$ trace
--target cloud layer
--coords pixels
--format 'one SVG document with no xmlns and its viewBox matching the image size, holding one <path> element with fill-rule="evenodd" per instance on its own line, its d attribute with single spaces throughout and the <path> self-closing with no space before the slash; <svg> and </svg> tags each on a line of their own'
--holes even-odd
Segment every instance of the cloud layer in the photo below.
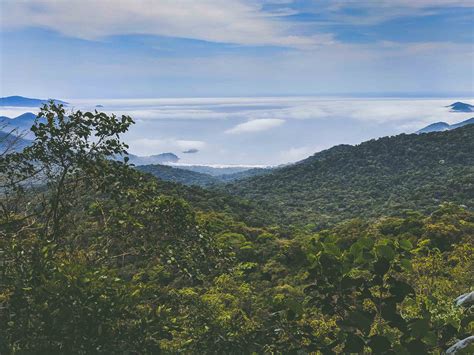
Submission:
<svg viewBox="0 0 474 355">
<path fill-rule="evenodd" d="M 238 97 L 230 98 L 180 98 L 133 100 L 100 100 L 103 106 L 102 110 L 112 113 L 126 114 L 144 122 L 159 121 L 223 121 L 233 125 L 224 132 L 234 134 L 264 131 L 281 125 L 289 120 L 330 120 L 343 118 L 363 122 L 370 122 L 379 124 L 392 122 L 397 123 L 419 125 L 437 120 L 444 120 L 451 123 L 471 114 L 461 114 L 449 115 L 449 109 L 444 107 L 458 98 L 446 99 L 365 98 L 338 98 L 302 97 L 262 97 L 258 98 Z M 93 109 L 97 100 L 84 101 L 69 99 L 76 108 Z M 21 114 L 26 108 L 3 108 L 0 112 Z"/>
<path fill-rule="evenodd" d="M 452 113 L 446 106 L 456 101 L 473 104 L 474 100 L 458 97 L 449 99 L 351 98 L 285 97 L 262 97 L 258 98 L 239 97 L 235 98 L 206 98 L 123 100 L 90 100 L 84 101 L 67 99 L 75 109 L 93 110 L 99 102 L 105 111 L 131 115 L 138 121 L 123 138 L 129 144 L 131 154 L 148 155 L 170 152 L 177 154 L 183 164 L 219 164 L 274 165 L 296 161 L 337 144 L 356 144 L 369 139 L 402 133 L 411 133 L 431 123 L 442 121 L 452 124 L 472 117 L 473 113 Z M 11 113 L 19 114 L 32 109 L 25 108 L 0 108 L 0 116 Z"/>
</svg>

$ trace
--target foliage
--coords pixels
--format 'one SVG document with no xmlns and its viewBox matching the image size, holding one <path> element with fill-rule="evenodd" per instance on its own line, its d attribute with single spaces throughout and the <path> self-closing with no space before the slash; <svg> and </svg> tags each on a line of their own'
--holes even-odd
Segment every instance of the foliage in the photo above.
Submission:
<svg viewBox="0 0 474 355">
<path fill-rule="evenodd" d="M 152 164 L 150 165 L 140 165 L 135 167 L 140 171 L 150 174 L 162 180 L 175 182 L 190 186 L 208 187 L 255 176 L 263 175 L 270 172 L 271 168 L 254 168 L 242 171 L 235 172 L 216 175 L 215 170 L 219 168 L 209 168 L 210 172 L 206 173 L 200 171 L 206 171 L 206 167 L 182 167 L 178 166 L 174 167 L 157 164 Z M 230 170 L 233 168 L 220 168 L 223 170 Z M 201 170 L 199 171 L 195 171 L 191 169 Z"/>
<path fill-rule="evenodd" d="M 270 216 L 275 216 L 286 225 L 293 224 L 303 225 L 316 223 L 319 227 L 350 218 L 359 217 L 363 218 L 397 214 L 401 210 L 416 210 L 428 213 L 444 202 L 454 202 L 473 208 L 474 202 L 474 124 L 450 131 L 418 135 L 401 135 L 368 141 L 356 146 L 341 145 L 316 154 L 296 164 L 274 170 L 272 173 L 234 182 L 226 187 L 226 191 L 264 205 Z"/>
<path fill-rule="evenodd" d="M 406 354 L 441 353 L 456 341 L 472 333 L 474 326 L 472 309 L 456 307 L 452 302 L 456 297 L 473 289 L 474 213 L 469 208 L 472 198 L 467 187 L 456 189 L 455 202 L 441 204 L 428 214 L 426 200 L 410 200 L 405 211 L 391 210 L 388 206 L 356 209 L 357 219 L 346 219 L 351 214 L 344 209 L 334 213 L 334 223 L 325 225 L 326 219 L 310 213 L 312 225 L 289 227 L 262 206 L 215 191 L 157 180 L 109 157 L 125 153 L 126 146 L 118 139 L 131 123 L 131 118 L 110 116 L 100 113 L 65 112 L 61 106 L 51 103 L 41 111 L 49 123 L 38 122 L 33 128 L 36 138 L 30 148 L 1 157 L 2 176 L 0 234 L 0 353 L 202 353 L 219 354 L 266 353 L 395 353 Z M 429 155 L 418 145 L 445 144 L 445 136 L 428 134 L 419 142 L 418 136 L 402 136 L 403 145 L 421 150 L 420 171 L 432 171 Z M 350 161 L 337 172 L 348 174 L 348 168 L 356 171 L 348 175 L 356 181 L 349 187 L 350 205 L 364 202 L 359 183 L 372 181 L 370 174 Z M 323 171 L 336 160 L 346 162 L 348 148 L 339 148 L 312 158 Z M 381 153 L 377 156 L 379 166 L 398 166 L 408 159 L 401 145 L 388 156 Z M 460 146 L 449 166 L 450 174 L 458 180 L 462 162 L 468 162 L 464 169 L 473 167 Z M 274 178 L 278 187 L 282 171 L 290 177 L 292 168 L 301 173 L 309 166 L 302 164 L 258 179 Z M 375 154 L 380 142 L 393 149 L 393 140 L 368 143 L 361 152 Z M 340 196 L 333 174 L 328 174 L 323 186 Z M 470 130 L 443 132 L 458 143 Z M 396 174 L 392 173 L 383 183 L 393 182 Z M 442 171 L 436 179 L 443 180 L 448 175 Z M 308 195 L 315 193 L 306 186 Z M 320 184 L 324 175 L 317 175 Z"/>
<path fill-rule="evenodd" d="M 137 170 L 147 173 L 149 173 L 158 178 L 162 180 L 175 182 L 187 185 L 195 185 L 204 187 L 219 183 L 219 179 L 210 175 L 169 166 L 156 164 L 151 165 L 145 165 L 137 166 Z"/>
</svg>

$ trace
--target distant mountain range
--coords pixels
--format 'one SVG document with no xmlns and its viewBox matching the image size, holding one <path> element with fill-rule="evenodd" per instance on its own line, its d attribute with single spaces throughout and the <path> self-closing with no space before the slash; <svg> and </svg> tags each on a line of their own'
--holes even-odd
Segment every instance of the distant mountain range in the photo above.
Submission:
<svg viewBox="0 0 474 355">
<path fill-rule="evenodd" d="M 140 156 L 132 154 L 128 155 L 129 159 L 129 163 L 139 166 L 143 165 L 156 164 L 175 163 L 179 161 L 179 157 L 173 153 L 167 152 L 169 153 L 164 153 L 147 156 Z"/>
<path fill-rule="evenodd" d="M 30 98 L 19 96 L 10 96 L 6 97 L 0 97 L 0 106 L 21 107 L 33 107 L 37 108 L 48 102 L 50 99 L 44 99 Z M 68 103 L 57 99 L 52 99 L 56 104 L 68 105 Z"/>
<path fill-rule="evenodd" d="M 175 182 L 190 186 L 194 185 L 204 187 L 212 185 L 219 183 L 219 179 L 211 175 L 182 169 L 165 165 L 155 164 L 150 165 L 141 165 L 136 167 L 136 169 L 143 172 L 148 173 L 162 180 Z"/>
<path fill-rule="evenodd" d="M 25 134 L 26 138 L 30 138 L 29 134 L 31 126 L 35 123 L 36 115 L 30 112 L 28 112 L 14 118 L 10 118 L 5 116 L 0 116 L 0 133 L 1 131 L 3 136 L 12 131 L 16 131 L 15 134 Z M 137 165 L 158 164 L 171 163 L 175 163 L 179 161 L 179 157 L 172 153 L 163 153 L 149 156 L 140 156 L 129 154 L 130 163 Z M 32 142 L 27 140 L 26 140 L 26 142 Z M 24 145 L 20 148 L 23 149 Z"/>
<path fill-rule="evenodd" d="M 474 106 L 466 103 L 460 102 L 456 102 L 446 107 L 451 108 L 451 112 L 474 112 Z"/>
<path fill-rule="evenodd" d="M 212 176 L 217 176 L 235 174 L 242 173 L 249 170 L 254 169 L 263 169 L 261 168 L 257 168 L 250 166 L 219 166 L 197 165 L 174 165 L 173 167 L 209 175 Z"/>
<path fill-rule="evenodd" d="M 129 154 L 129 163 L 134 164 L 138 170 L 149 173 L 163 180 L 176 182 L 191 186 L 199 186 L 203 187 L 237 180 L 266 173 L 272 169 L 241 167 L 221 167 L 197 166 L 179 166 L 173 167 L 165 164 L 177 163 L 180 158 L 172 152 L 164 153 L 147 156 L 140 156 Z M 0 122 L 0 140 L 0 154 L 3 154 L 6 150 L 13 151 L 21 151 L 33 142 L 21 134 L 23 130 L 14 125 L 2 127 Z M 31 118 L 26 114 L 14 119 L 17 124 L 26 122 L 24 127 L 28 127 L 32 126 L 27 124 Z M 5 119 L 12 120 L 5 117 L 0 117 L 0 121 Z M 117 157 L 116 160 L 123 160 L 123 157 Z"/>
<path fill-rule="evenodd" d="M 5 116 L 0 116 L 0 129 L 5 130 L 9 130 L 16 129 L 22 131 L 29 131 L 34 122 L 36 118 L 36 115 L 30 112 L 28 112 L 14 118 L 10 118 Z"/>
<path fill-rule="evenodd" d="M 129 162 L 135 165 L 140 170 L 148 172 L 164 180 L 179 182 L 186 185 L 210 186 L 266 174 L 279 169 L 271 168 L 257 168 L 238 166 L 228 166 L 218 167 L 202 165 L 173 165 L 181 161 L 177 155 L 170 152 L 145 156 L 129 154 Z M 0 150 L 14 141 L 16 150 L 21 150 L 30 143 L 28 133 L 36 118 L 35 113 L 27 112 L 14 118 L 0 116 Z M 47 102 L 46 100 L 16 96 L 0 97 L 0 106 L 38 107 Z M 429 125 L 417 131 L 418 134 L 425 133 L 446 131 L 472 124 L 474 123 L 474 117 L 467 120 L 451 125 L 445 122 L 437 122 Z M 455 102 L 448 106 L 451 112 L 474 112 L 474 106 L 463 102 Z M 19 138 L 9 132 L 16 130 L 15 134 L 26 133 Z M 55 100 L 55 102 L 68 105 L 65 101 Z M 198 151 L 189 150 L 182 153 L 194 153 Z M 172 165 L 172 167 L 164 165 Z"/>
<path fill-rule="evenodd" d="M 474 124 L 474 117 L 450 126 L 447 122 L 437 122 L 429 125 L 417 131 L 418 134 L 425 133 L 437 132 L 455 129 L 461 127 L 472 124 Z"/>
<path fill-rule="evenodd" d="M 236 172 L 230 174 L 228 169 L 235 169 L 233 168 L 217 168 L 202 166 L 198 166 L 201 168 L 210 168 L 210 170 L 214 175 L 206 173 L 190 170 L 185 166 L 174 166 L 155 164 L 150 165 L 141 165 L 136 167 L 137 170 L 150 174 L 162 180 L 175 182 L 190 186 L 196 186 L 207 187 L 261 175 L 271 172 L 273 168 L 256 168 L 243 170 Z"/>
<path fill-rule="evenodd" d="M 0 131 L 0 155 L 8 152 L 9 153 L 16 151 L 21 151 L 26 147 L 31 144 L 31 141 L 15 134 L 18 132 L 12 131 Z"/>
</svg>

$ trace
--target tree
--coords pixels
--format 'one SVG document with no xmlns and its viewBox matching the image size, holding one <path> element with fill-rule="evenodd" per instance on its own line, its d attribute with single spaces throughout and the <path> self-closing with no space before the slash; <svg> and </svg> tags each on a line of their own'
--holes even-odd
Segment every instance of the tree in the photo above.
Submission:
<svg viewBox="0 0 474 355">
<path fill-rule="evenodd" d="M 0 167 L 7 177 L 7 184 L 3 187 L 6 194 L 12 190 L 20 190 L 24 185 L 36 186 L 46 184 L 47 188 L 42 213 L 45 235 L 52 240 L 56 240 L 60 234 L 61 222 L 73 205 L 75 192 L 80 183 L 92 178 L 101 166 L 107 163 L 107 160 L 117 155 L 126 155 L 128 146 L 120 141 L 120 134 L 125 133 L 133 122 L 132 118 L 128 116 L 117 117 L 103 112 L 92 112 L 73 111 L 67 114 L 63 105 L 51 101 L 42 107 L 31 130 L 35 137 L 33 143 L 22 151 L 2 156 L 0 160 Z"/>
</svg>

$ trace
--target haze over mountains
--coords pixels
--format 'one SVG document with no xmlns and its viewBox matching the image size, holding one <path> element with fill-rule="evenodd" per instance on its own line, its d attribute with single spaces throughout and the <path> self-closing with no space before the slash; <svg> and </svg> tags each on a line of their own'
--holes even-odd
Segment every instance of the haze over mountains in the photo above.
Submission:
<svg viewBox="0 0 474 355">
<path fill-rule="evenodd" d="M 10 96 L 6 97 L 0 97 L 0 106 L 23 107 L 30 107 L 37 108 L 50 101 L 51 100 L 59 104 L 68 105 L 67 102 L 55 99 L 45 99 L 29 98 L 21 96 Z"/>
<path fill-rule="evenodd" d="M 2 130 L 9 129 L 15 129 L 23 131 L 28 131 L 33 124 L 36 118 L 36 114 L 29 112 L 20 115 L 16 117 L 12 118 L 4 116 L 0 116 L 0 124 L 5 126 Z"/>
<path fill-rule="evenodd" d="M 179 161 L 179 157 L 173 153 L 167 152 L 168 153 L 163 153 L 146 156 L 139 156 L 132 154 L 128 155 L 130 163 L 139 166 L 139 165 L 158 164 L 166 164 L 175 163 Z"/>
<path fill-rule="evenodd" d="M 458 123 L 454 124 L 451 125 L 445 122 L 437 122 L 429 125 L 417 131 L 416 133 L 425 133 L 436 132 L 454 129 L 467 125 L 474 124 L 474 117 L 469 119 L 468 119 Z"/>
<path fill-rule="evenodd" d="M 425 130 L 447 129 L 447 125 L 456 125 L 473 117 L 469 112 L 457 111 L 472 106 L 464 101 L 437 99 L 373 99 L 297 97 L 293 98 L 240 98 L 113 100 L 100 99 L 88 100 L 67 100 L 71 108 L 92 111 L 96 109 L 111 113 L 130 115 L 137 121 L 124 138 L 130 147 L 131 160 L 136 165 L 159 164 L 172 164 L 178 167 L 203 173 L 213 173 L 207 170 L 215 168 L 215 174 L 231 173 L 255 167 L 276 166 L 301 160 L 314 153 L 339 144 L 357 144 L 368 139 L 407 132 L 414 132 L 433 122 L 443 122 Z M 25 132 L 33 122 L 35 109 L 31 107 L 9 106 L 0 106 L 0 115 L 10 128 L 18 127 Z M 45 100 L 19 97 L 28 103 L 32 101 L 41 102 Z M 167 152 L 174 154 L 177 158 L 159 156 Z M 222 166 L 229 166 L 234 171 L 223 171 Z"/>
<path fill-rule="evenodd" d="M 263 175 L 271 172 L 275 168 L 235 168 L 236 172 L 231 172 L 235 169 L 229 168 L 213 168 L 210 171 L 209 167 L 189 166 L 172 166 L 156 164 L 146 165 L 137 166 L 138 170 L 152 175 L 161 180 L 176 182 L 184 185 L 206 187 L 214 186 L 255 176 Z M 211 172 L 209 173 L 199 172 L 198 170 L 202 171 L 206 170 Z"/>
</svg>

